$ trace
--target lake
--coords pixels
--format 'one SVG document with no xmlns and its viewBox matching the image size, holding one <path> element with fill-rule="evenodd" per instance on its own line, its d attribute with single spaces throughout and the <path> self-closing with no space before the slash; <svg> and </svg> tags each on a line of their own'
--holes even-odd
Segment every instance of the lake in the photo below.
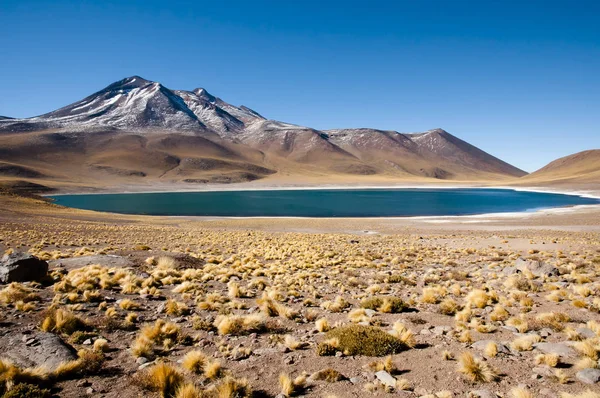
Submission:
<svg viewBox="0 0 600 398">
<path fill-rule="evenodd" d="M 577 205 L 600 204 L 600 200 L 572 195 L 521 191 L 505 189 L 477 189 L 471 188 L 449 189 L 313 189 L 291 190 L 223 191 L 102 194 L 53 195 L 56 204 L 75 208 L 117 213 L 155 215 L 185 216 L 288 217 L 374 217 L 441 216 L 474 215 L 490 213 L 527 212 L 543 209 Z"/>
</svg>

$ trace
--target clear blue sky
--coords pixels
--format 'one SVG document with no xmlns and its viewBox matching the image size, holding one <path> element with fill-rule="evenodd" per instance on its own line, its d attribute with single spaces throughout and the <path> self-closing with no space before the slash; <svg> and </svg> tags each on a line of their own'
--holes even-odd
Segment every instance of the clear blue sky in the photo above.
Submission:
<svg viewBox="0 0 600 398">
<path fill-rule="evenodd" d="M 25 117 L 41 114 L 76 101 L 125 76 L 140 75 L 175 89 L 203 88 L 233 104 L 244 104 L 270 118 L 322 129 L 345 127 L 370 127 L 408 132 L 440 127 L 529 172 L 556 158 L 586 149 L 600 148 L 600 1 L 484 1 L 365 1 L 248 1 L 152 1 L 52 1 L 0 0 L 0 116 Z"/>
</svg>

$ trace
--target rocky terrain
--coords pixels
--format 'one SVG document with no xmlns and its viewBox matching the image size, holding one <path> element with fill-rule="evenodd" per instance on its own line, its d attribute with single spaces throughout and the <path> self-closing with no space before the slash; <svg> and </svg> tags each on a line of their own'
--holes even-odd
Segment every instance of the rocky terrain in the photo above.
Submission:
<svg viewBox="0 0 600 398">
<path fill-rule="evenodd" d="M 261 221 L 211 220 L 112 215 L 66 209 L 32 199 L 1 195 L 0 250 L 7 254 L 0 262 L 0 353 L 0 390 L 5 396 L 204 397 L 238 397 L 261 396 L 353 397 L 400 395 L 408 397 L 598 397 L 600 343 L 600 236 L 597 229 L 553 227 L 562 221 L 596 224 L 597 213 L 546 216 L 531 219 L 532 227 L 510 227 L 510 221 L 478 228 L 472 224 L 440 226 L 371 220 L 342 220 L 319 231 L 320 220 Z M 22 267 L 32 272 L 14 272 Z"/>
</svg>

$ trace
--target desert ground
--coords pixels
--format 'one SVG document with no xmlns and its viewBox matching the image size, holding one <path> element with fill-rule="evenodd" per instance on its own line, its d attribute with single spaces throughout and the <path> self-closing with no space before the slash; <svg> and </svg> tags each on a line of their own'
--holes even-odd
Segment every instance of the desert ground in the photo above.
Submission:
<svg viewBox="0 0 600 398">
<path fill-rule="evenodd" d="M 49 263 L 48 277 L 40 281 L 0 285 L 0 391 L 6 396 L 183 397 L 593 397 L 600 385 L 600 209 L 592 206 L 517 215 L 386 219 L 262 219 L 127 216 L 63 208 L 33 197 L 5 192 L 0 196 L 0 252 L 28 252 Z M 30 353 L 46 349 L 45 341 L 52 340 L 54 361 L 41 354 L 23 360 Z M 42 369 L 35 359 L 40 355 L 47 360 Z"/>
</svg>

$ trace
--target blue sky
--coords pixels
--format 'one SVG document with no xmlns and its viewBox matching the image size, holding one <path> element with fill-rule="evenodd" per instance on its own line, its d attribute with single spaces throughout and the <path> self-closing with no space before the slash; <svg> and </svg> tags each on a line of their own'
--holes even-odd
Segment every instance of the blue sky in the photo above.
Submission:
<svg viewBox="0 0 600 398">
<path fill-rule="evenodd" d="M 203 88 L 231 103 L 247 105 L 267 117 L 317 128 L 369 127 L 409 132 L 439 127 L 529 172 L 556 158 L 600 145 L 600 1 L 449 1 L 415 0 L 407 1 L 177 1 L 26 1 L 0 0 L 0 116 L 27 117 L 45 113 L 82 98 L 125 76 L 138 75 L 176 89 Z"/>
</svg>

